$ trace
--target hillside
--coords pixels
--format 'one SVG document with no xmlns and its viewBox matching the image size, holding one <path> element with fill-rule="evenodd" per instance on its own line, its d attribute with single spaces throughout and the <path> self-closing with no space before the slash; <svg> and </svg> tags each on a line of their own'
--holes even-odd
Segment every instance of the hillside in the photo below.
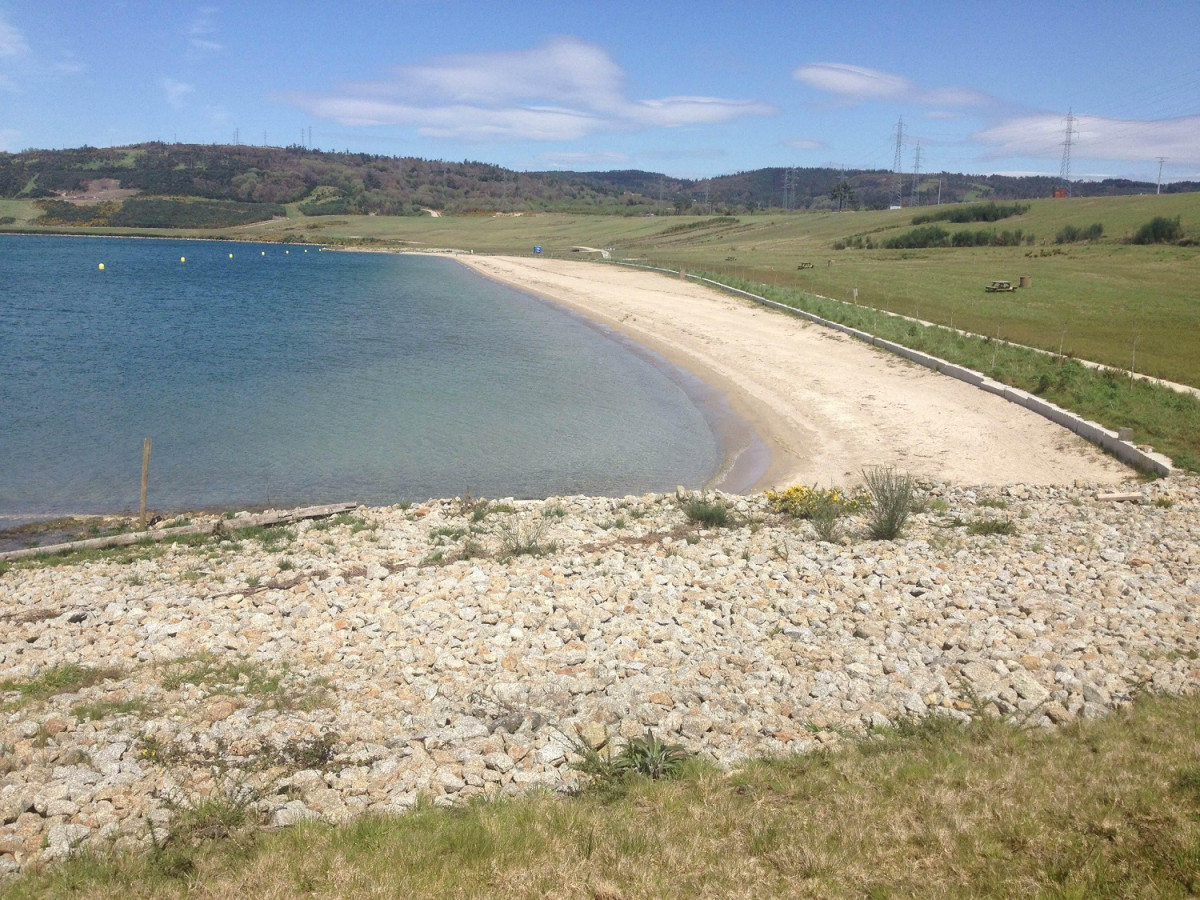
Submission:
<svg viewBox="0 0 1200 900">
<path fill-rule="evenodd" d="M 36 150 L 0 155 L 0 199 L 40 201 L 42 225 L 151 227 L 220 227 L 286 215 L 281 205 L 289 205 L 295 215 L 422 215 L 427 209 L 450 213 L 557 212 L 637 215 L 703 213 L 733 215 L 762 210 L 881 209 L 892 204 L 899 190 L 904 207 L 976 200 L 1013 200 L 1049 197 L 1058 181 L 1048 177 L 983 176 L 941 173 L 895 179 L 889 171 L 846 171 L 830 168 L 767 168 L 699 180 L 679 179 L 645 171 L 573 172 L 516 172 L 483 162 L 453 162 L 301 148 L 173 144 L 154 142 L 125 147 Z M 1154 193 L 1154 184 L 1119 180 L 1074 183 L 1071 194 L 1078 197 Z M 1165 186 L 1168 193 L 1196 191 L 1200 183 L 1182 182 Z M 145 197 L 173 198 L 173 204 L 145 206 Z M 225 201 L 238 207 L 210 207 L 203 201 Z"/>
</svg>

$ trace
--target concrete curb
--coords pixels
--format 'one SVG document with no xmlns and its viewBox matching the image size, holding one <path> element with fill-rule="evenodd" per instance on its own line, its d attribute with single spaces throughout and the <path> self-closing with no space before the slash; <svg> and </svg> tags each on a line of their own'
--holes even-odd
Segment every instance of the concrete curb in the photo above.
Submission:
<svg viewBox="0 0 1200 900">
<path fill-rule="evenodd" d="M 1162 476 L 1169 476 L 1173 470 L 1171 460 L 1162 454 L 1145 451 L 1128 441 L 1120 439 L 1118 433 L 1083 418 L 1035 395 L 990 379 L 981 373 L 930 355 L 823 318 L 811 313 L 703 277 L 688 275 L 694 280 L 750 300 L 759 304 L 835 330 L 947 376 L 964 382 L 1017 404 L 1070 431 L 1111 453 L 1122 461 L 1136 468 Z"/>
</svg>

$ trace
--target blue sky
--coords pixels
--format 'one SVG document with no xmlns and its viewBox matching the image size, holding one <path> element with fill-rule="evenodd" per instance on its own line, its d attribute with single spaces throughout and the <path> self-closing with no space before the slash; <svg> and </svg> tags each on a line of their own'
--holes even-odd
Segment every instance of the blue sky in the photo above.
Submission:
<svg viewBox="0 0 1200 900">
<path fill-rule="evenodd" d="M 192 3 L 143 0 L 0 0 L 0 150 L 120 145 L 150 140 L 283 145 L 303 142 L 320 149 L 491 162 L 519 170 L 639 168 L 694 179 L 775 165 L 892 169 L 899 121 L 903 119 L 903 170 L 981 172 L 1059 174 L 1071 113 L 1071 176 L 1157 180 L 1161 156 L 1163 181 L 1200 179 L 1200 1 L 958 0 L 954 2 L 775 2 L 699 0 L 474 2 L 447 0 L 236 2 Z"/>
</svg>

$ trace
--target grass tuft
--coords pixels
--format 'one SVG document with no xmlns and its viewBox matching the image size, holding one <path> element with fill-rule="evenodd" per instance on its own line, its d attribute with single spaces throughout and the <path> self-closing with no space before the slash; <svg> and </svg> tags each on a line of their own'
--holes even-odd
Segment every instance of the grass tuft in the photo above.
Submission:
<svg viewBox="0 0 1200 900">
<path fill-rule="evenodd" d="M 726 504 L 718 500 L 711 500 L 700 497 L 696 497 L 689 500 L 683 509 L 688 520 L 696 524 L 711 528 L 722 528 L 732 524 L 732 516 Z"/>
<path fill-rule="evenodd" d="M 522 520 L 514 516 L 499 523 L 496 527 L 501 544 L 501 559 L 508 559 L 525 555 L 534 556 L 543 556 L 553 553 L 557 548 L 556 542 L 543 540 L 548 523 L 543 517 L 536 520 Z"/>
<path fill-rule="evenodd" d="M 123 673 L 119 669 L 90 667 L 76 664 L 64 664 L 43 669 L 34 677 L 27 679 L 0 679 L 0 693 L 7 692 L 18 694 L 17 698 L 0 706 L 0 710 L 17 709 L 32 704 L 42 702 L 54 696 L 66 693 L 74 693 L 108 680 L 122 677 Z"/>
<path fill-rule="evenodd" d="M 878 540 L 893 540 L 899 536 L 913 507 L 914 497 L 913 479 L 909 474 L 898 472 L 892 467 L 878 466 L 863 470 L 863 477 L 872 500 L 868 513 L 868 529 L 872 537 Z"/>
</svg>

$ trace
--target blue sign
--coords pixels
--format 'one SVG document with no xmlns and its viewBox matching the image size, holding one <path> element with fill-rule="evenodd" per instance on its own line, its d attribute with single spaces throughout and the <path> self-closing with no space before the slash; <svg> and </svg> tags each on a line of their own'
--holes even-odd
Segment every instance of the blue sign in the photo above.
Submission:
<svg viewBox="0 0 1200 900">
<path fill-rule="evenodd" d="M 540 245 L 535 245 L 534 250 L 535 254 L 540 254 L 542 251 L 542 246 Z"/>
</svg>

